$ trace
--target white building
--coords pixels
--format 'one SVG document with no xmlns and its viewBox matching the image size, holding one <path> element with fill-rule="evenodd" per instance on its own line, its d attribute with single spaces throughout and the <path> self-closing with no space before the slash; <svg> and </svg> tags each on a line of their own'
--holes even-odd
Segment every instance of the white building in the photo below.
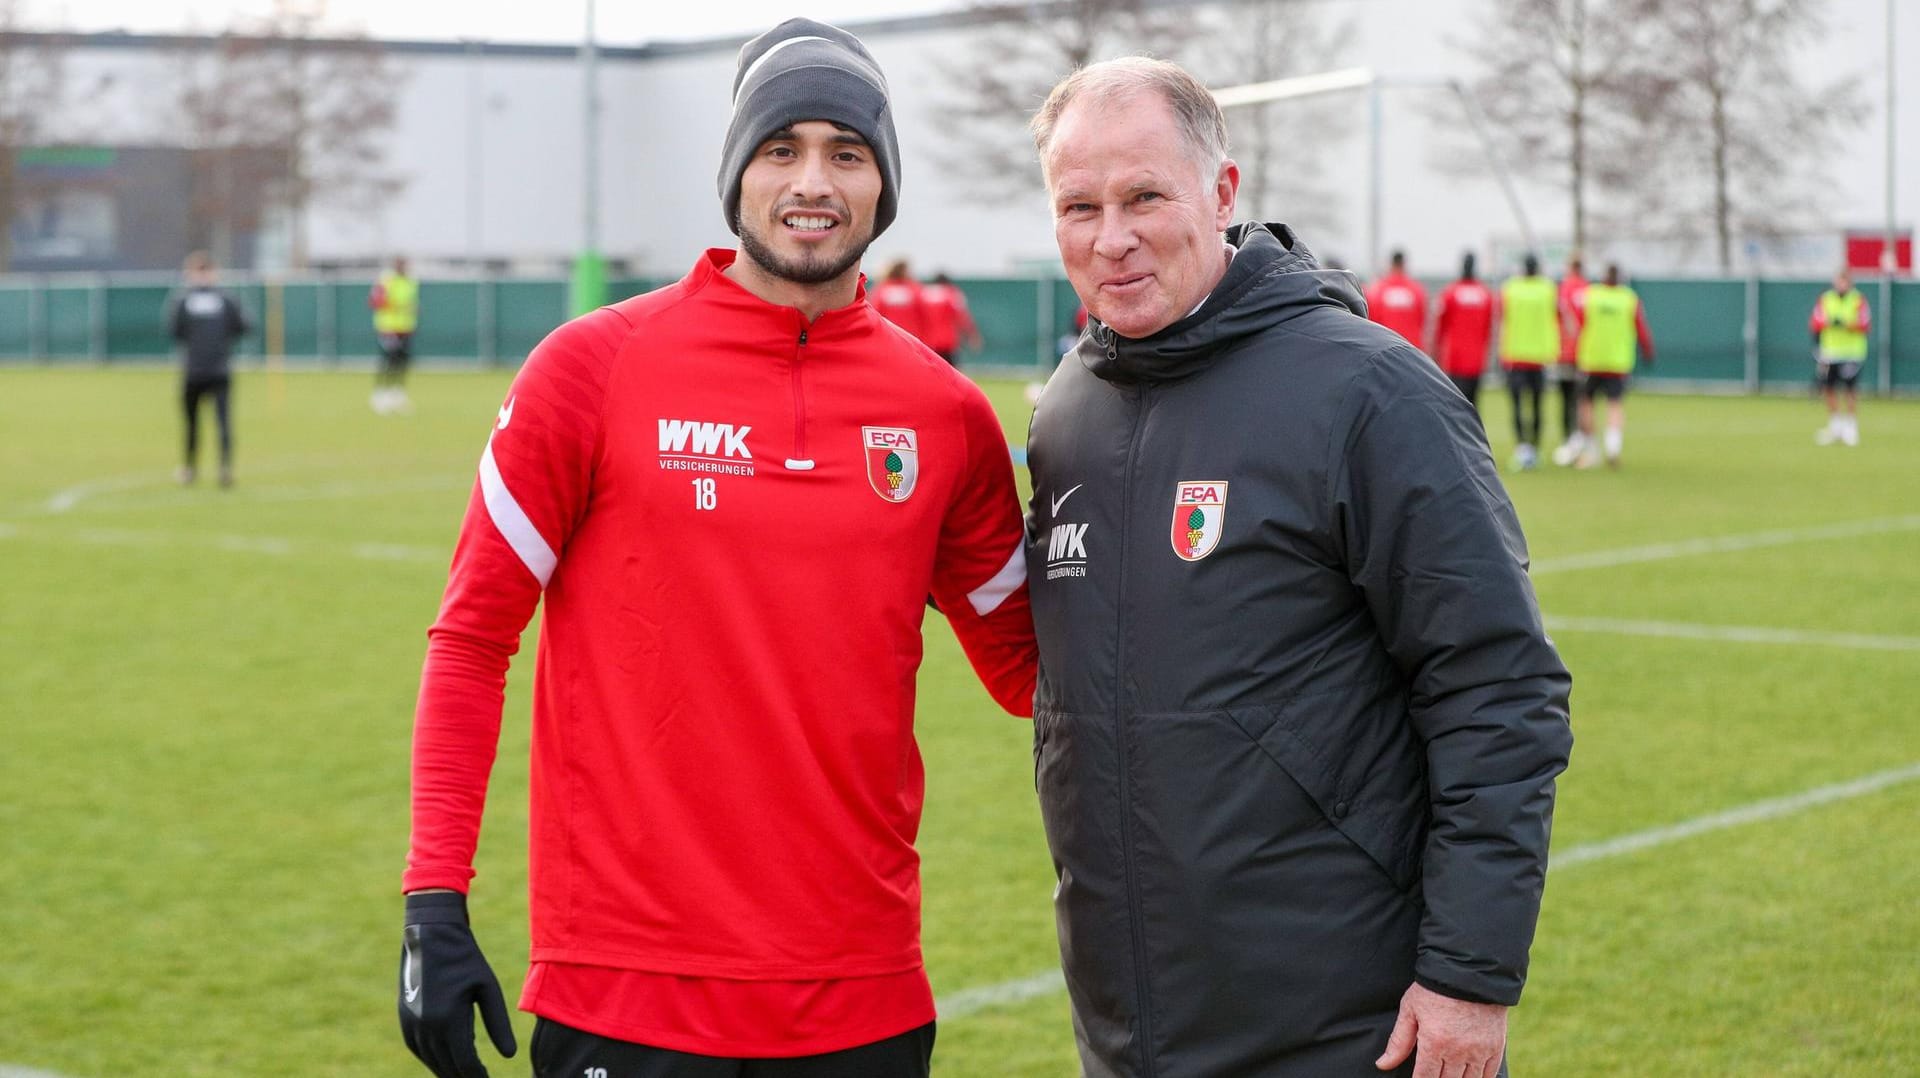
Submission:
<svg viewBox="0 0 1920 1078">
<path fill-rule="evenodd" d="M 558 46 L 392 41 L 389 60 L 400 72 L 398 119 L 387 147 L 389 167 L 407 181 L 401 195 L 382 206 L 317 206 L 309 224 L 310 253 L 316 261 L 364 261 L 401 251 L 424 263 L 488 257 L 528 265 L 565 260 L 583 240 L 584 79 L 574 50 Z M 704 247 L 732 243 L 720 214 L 715 176 L 739 38 L 692 43 L 602 43 L 601 60 L 600 249 L 642 274 L 677 277 Z M 868 264 L 909 252 L 920 272 L 1005 273 L 1055 259 L 1043 197 L 987 207 L 971 201 L 931 160 L 944 132 L 936 108 L 943 91 L 930 59 L 957 54 L 971 33 L 960 16 L 934 15 L 847 25 L 869 44 L 891 81 L 904 164 L 899 220 L 876 243 Z M 1516 222 L 1491 177 L 1458 179 L 1435 167 L 1441 144 L 1414 98 L 1427 90 L 1389 89 L 1384 93 L 1379 246 L 1405 248 L 1417 273 L 1448 275 L 1462 251 L 1511 252 L 1519 242 Z M 177 129 L 170 86 L 188 37 L 121 35 L 80 36 L 69 56 L 70 84 L 94 88 L 62 130 L 72 140 L 153 144 Z M 1834 0 L 1829 36 L 1805 56 L 1810 72 L 1859 73 L 1873 107 L 1833 167 L 1832 249 L 1820 235 L 1800 245 L 1800 260 L 1829 261 L 1841 227 L 1879 223 L 1885 212 L 1883 0 Z M 1355 18 L 1356 34 L 1338 66 L 1362 65 L 1402 79 L 1469 75 L 1457 41 L 1485 8 L 1473 0 L 1301 0 L 1334 16 Z M 1305 236 L 1317 252 L 1363 270 L 1368 265 L 1369 177 L 1366 100 L 1354 93 L 1341 106 L 1356 132 L 1332 147 L 1300 147 L 1298 153 L 1327 156 L 1343 200 L 1338 222 Z M 1920 173 L 1920 95 L 1910 74 L 1899 88 L 1901 213 L 1910 213 Z M 1567 206 L 1553 190 L 1522 185 L 1522 202 L 1546 245 L 1566 235 Z M 1690 268 L 1683 254 L 1641 240 L 1616 248 L 1641 261 L 1641 271 Z M 1905 3 L 1898 56 L 1920 56 L 1920 11 Z"/>
</svg>

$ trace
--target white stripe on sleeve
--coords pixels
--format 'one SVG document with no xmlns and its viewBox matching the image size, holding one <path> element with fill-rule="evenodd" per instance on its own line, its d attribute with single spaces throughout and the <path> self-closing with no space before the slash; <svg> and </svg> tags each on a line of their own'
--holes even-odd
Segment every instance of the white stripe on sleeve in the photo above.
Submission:
<svg viewBox="0 0 1920 1078">
<path fill-rule="evenodd" d="M 557 563 L 557 557 L 508 489 L 496 463 L 489 441 L 480 463 L 480 475 L 484 501 L 490 518 L 497 529 L 544 590 Z"/>
<path fill-rule="evenodd" d="M 978 615 L 984 616 L 994 611 L 1027 580 L 1024 543 L 1016 543 L 1011 556 L 1007 562 L 992 578 L 969 594 L 967 598 Z"/>
</svg>

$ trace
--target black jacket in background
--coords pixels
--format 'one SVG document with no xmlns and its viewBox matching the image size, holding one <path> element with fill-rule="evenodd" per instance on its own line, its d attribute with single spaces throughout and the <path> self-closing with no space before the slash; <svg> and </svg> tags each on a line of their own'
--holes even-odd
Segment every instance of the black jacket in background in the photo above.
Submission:
<svg viewBox="0 0 1920 1078">
<path fill-rule="evenodd" d="M 1517 1002 L 1543 890 L 1555 777 L 1569 759 L 1569 675 L 1546 636 L 1527 573 L 1523 536 L 1472 408 L 1424 355 L 1370 321 L 1348 274 L 1322 271 L 1285 226 L 1239 225 L 1227 236 L 1240 250 L 1201 309 L 1146 340 L 1122 339 L 1096 321 L 1051 379 L 1036 408 L 1028 454 L 1033 478 L 1028 561 L 1041 662 L 1036 704 L 1036 784 L 1057 873 L 1057 928 L 1083 1066 L 1091 1076 L 1371 1076 L 1410 982 L 1470 1001 Z M 1195 484 L 1224 487 L 1216 545 L 1192 561 L 1190 510 L 1175 500 Z"/>
<path fill-rule="evenodd" d="M 183 373 L 188 381 L 210 381 L 229 377 L 229 363 L 234 342 L 251 331 L 240 305 L 230 296 L 214 287 L 191 287 L 174 297 L 168 309 L 167 319 L 170 337 L 181 344 Z"/>
</svg>

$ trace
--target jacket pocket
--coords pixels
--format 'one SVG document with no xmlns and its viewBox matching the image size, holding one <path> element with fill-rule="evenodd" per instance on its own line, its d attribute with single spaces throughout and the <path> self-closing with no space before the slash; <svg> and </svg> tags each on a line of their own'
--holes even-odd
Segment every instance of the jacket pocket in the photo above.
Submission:
<svg viewBox="0 0 1920 1078">
<path fill-rule="evenodd" d="M 1227 714 L 1271 762 L 1284 771 L 1310 797 L 1331 826 L 1364 852 L 1399 890 L 1412 894 L 1419 888 L 1429 812 L 1423 755 L 1405 717 L 1404 703 L 1397 693 L 1363 685 L 1352 685 L 1297 697 L 1280 705 L 1234 709 Z"/>
</svg>

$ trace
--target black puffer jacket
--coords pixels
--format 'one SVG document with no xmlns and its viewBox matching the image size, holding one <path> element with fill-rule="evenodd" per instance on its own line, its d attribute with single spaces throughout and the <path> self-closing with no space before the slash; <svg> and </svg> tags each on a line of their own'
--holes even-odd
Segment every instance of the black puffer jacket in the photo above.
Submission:
<svg viewBox="0 0 1920 1078">
<path fill-rule="evenodd" d="M 1569 675 L 1542 629 L 1520 529 L 1472 409 L 1423 354 L 1369 321 L 1347 274 L 1322 271 L 1285 226 L 1240 225 L 1227 236 L 1240 251 L 1202 308 L 1147 340 L 1121 339 L 1097 322 L 1052 378 L 1036 409 L 1028 452 L 1034 486 L 1027 561 L 1042 660 L 1036 706 L 1036 781 L 1056 870 L 1059 938 L 1084 1069 L 1095 1076 L 1370 1076 L 1411 981 L 1463 999 L 1511 1004 L 1519 999 L 1543 886 L 1555 779 L 1570 753 Z"/>
</svg>

